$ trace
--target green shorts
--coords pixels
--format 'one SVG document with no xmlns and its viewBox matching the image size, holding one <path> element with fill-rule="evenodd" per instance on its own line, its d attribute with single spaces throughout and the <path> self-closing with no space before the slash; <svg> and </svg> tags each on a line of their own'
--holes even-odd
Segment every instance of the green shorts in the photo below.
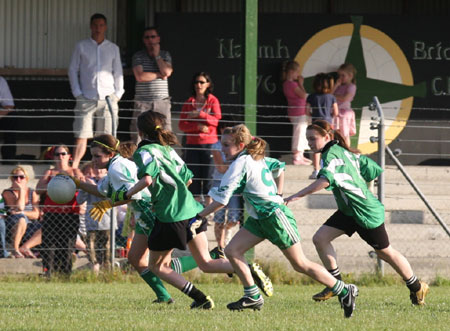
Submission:
<svg viewBox="0 0 450 331">
<path fill-rule="evenodd" d="M 289 248 L 301 240 L 298 230 L 296 221 L 290 209 L 284 205 L 280 205 L 280 208 L 268 217 L 264 219 L 257 219 L 250 217 L 244 223 L 243 227 L 256 236 L 267 239 L 282 250 Z"/>
<path fill-rule="evenodd" d="M 151 209 L 151 205 L 144 201 L 139 200 L 137 201 L 133 201 L 132 204 L 133 209 L 136 223 L 135 229 L 135 233 L 144 235 L 149 236 L 154 226 L 155 222 L 155 216 Z"/>
</svg>

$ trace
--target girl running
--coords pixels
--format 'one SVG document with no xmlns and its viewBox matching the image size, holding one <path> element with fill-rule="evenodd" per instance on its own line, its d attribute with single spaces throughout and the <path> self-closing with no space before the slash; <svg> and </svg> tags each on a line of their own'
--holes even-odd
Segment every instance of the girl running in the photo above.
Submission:
<svg viewBox="0 0 450 331">
<path fill-rule="evenodd" d="M 129 160 L 137 146 L 133 143 L 134 149 L 130 147 L 130 142 L 121 143 L 111 135 L 106 134 L 95 137 L 91 145 L 91 153 L 95 167 L 101 169 L 108 168 L 107 175 L 99 181 L 97 185 L 74 180 L 79 188 L 94 195 L 105 197 L 111 197 L 116 195 L 118 191 L 133 187 L 138 182 L 137 175 L 137 168 L 134 162 Z M 129 202 L 136 220 L 136 233 L 133 239 L 128 256 L 128 260 L 139 273 L 142 278 L 154 291 L 158 298 L 153 303 L 172 303 L 173 300 L 158 277 L 148 269 L 148 252 L 147 241 L 154 224 L 155 218 L 149 207 L 151 198 L 147 189 L 132 195 L 129 200 L 115 203 L 114 206 Z M 171 267 L 179 273 L 198 267 L 191 256 L 171 260 Z M 93 219 L 100 221 L 107 210 L 113 207 L 111 200 L 103 200 L 95 204 L 90 213 Z M 185 180 L 189 181 L 192 176 L 191 172 L 186 172 Z"/>
<path fill-rule="evenodd" d="M 404 280 L 410 291 L 410 299 L 414 305 L 425 305 L 424 299 L 430 288 L 427 284 L 418 280 L 406 258 L 391 246 L 384 225 L 385 210 L 383 204 L 371 193 L 366 184 L 376 178 L 383 170 L 372 160 L 349 147 L 340 133 L 333 130 L 327 121 L 319 120 L 307 127 L 307 138 L 312 152 L 321 153 L 322 167 L 315 182 L 286 199 L 286 204 L 323 189 L 332 190 L 339 209 L 319 228 L 312 239 L 324 265 L 332 275 L 338 279 L 342 279 L 337 263 L 336 254 L 331 242 L 335 239 L 345 234 L 350 236 L 355 232 L 374 249 L 379 257 L 391 265 Z M 331 286 L 327 286 L 323 291 L 313 296 L 313 300 L 320 301 L 327 300 L 336 294 L 331 291 Z"/>
<path fill-rule="evenodd" d="M 198 214 L 203 217 L 224 207 L 234 193 L 242 193 L 249 216 L 242 227 L 225 249 L 225 253 L 233 266 L 244 286 L 244 297 L 227 305 L 229 310 L 261 309 L 264 301 L 252 279 L 250 271 L 244 259 L 244 253 L 265 239 L 269 240 L 275 245 L 279 247 L 296 271 L 303 273 L 331 288 L 335 294 L 339 296 L 346 317 L 350 317 L 355 307 L 355 299 L 358 293 L 357 286 L 350 284 L 348 285 L 336 279 L 321 266 L 308 260 L 303 253 L 300 242 L 296 221 L 291 211 L 285 206 L 281 196 L 284 177 L 284 164 L 274 159 L 264 157 L 266 142 L 259 137 L 252 137 L 247 127 L 241 124 L 230 128 L 226 128 L 222 136 L 222 150 L 228 160 L 232 162 L 224 176 L 219 187 L 211 189 L 209 194 L 214 201 Z M 278 178 L 278 187 L 275 182 L 274 177 Z"/>
<path fill-rule="evenodd" d="M 133 157 L 138 169 L 139 182 L 134 186 L 126 191 L 126 189 L 116 193 L 112 200 L 125 200 L 147 187 L 151 194 L 152 207 L 156 217 L 154 227 L 149 236 L 148 241 L 150 252 L 150 268 L 158 276 L 183 292 L 194 300 L 190 308 L 210 309 L 214 308 L 214 301 L 170 267 L 172 253 L 174 248 L 185 250 L 187 245 L 199 267 L 203 272 L 214 273 L 234 273 L 233 267 L 227 259 L 212 260 L 208 251 L 208 243 L 205 231 L 207 224 L 206 220 L 198 217 L 197 213 L 203 209 L 202 205 L 194 199 L 186 184 L 190 172 L 184 162 L 170 146 L 177 144 L 177 138 L 172 132 L 165 129 L 165 116 L 155 112 L 148 111 L 141 114 L 138 118 L 137 123 L 139 135 L 142 139 Z M 255 276 L 260 284 L 267 281 L 261 270 L 254 268 Z"/>
</svg>

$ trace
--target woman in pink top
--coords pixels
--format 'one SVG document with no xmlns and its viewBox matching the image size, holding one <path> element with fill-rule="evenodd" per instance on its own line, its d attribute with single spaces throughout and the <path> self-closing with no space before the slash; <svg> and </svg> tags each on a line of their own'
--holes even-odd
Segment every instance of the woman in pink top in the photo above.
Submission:
<svg viewBox="0 0 450 331">
<path fill-rule="evenodd" d="M 303 78 L 300 74 L 300 67 L 298 63 L 294 61 L 289 61 L 284 64 L 282 77 L 283 81 L 283 91 L 288 103 L 288 115 L 290 120 L 293 125 L 292 145 L 291 149 L 293 154 L 293 165 L 308 165 L 312 162 L 304 156 L 304 150 L 309 149 L 306 137 L 306 130 L 309 120 L 309 119 L 306 113 L 306 92 L 303 86 Z"/>
<path fill-rule="evenodd" d="M 342 64 L 338 70 L 339 77 L 334 87 L 334 94 L 338 103 L 339 115 L 336 119 L 336 123 L 334 123 L 335 129 L 339 130 L 344 138 L 348 146 L 350 146 L 350 137 L 356 134 L 356 129 L 355 114 L 351 107 L 351 103 L 356 93 L 356 70 L 352 64 Z"/>
<path fill-rule="evenodd" d="M 192 87 L 192 95 L 184 104 L 181 111 L 179 125 L 180 130 L 186 134 L 185 157 L 185 161 L 189 168 L 194 173 L 193 183 L 188 187 L 197 200 L 201 201 L 203 197 L 209 203 L 207 194 L 211 186 L 212 173 L 213 169 L 212 145 L 218 142 L 217 129 L 218 123 L 222 116 L 219 100 L 212 94 L 213 88 L 213 83 L 209 74 L 205 72 L 194 73 L 191 85 Z"/>
</svg>

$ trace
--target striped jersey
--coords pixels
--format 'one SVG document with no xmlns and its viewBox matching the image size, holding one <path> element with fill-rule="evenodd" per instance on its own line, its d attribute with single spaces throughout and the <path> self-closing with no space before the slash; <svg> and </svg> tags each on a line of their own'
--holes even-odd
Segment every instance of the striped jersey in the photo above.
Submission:
<svg viewBox="0 0 450 331">
<path fill-rule="evenodd" d="M 280 204 L 284 203 L 283 199 L 277 195 L 277 187 L 274 178 L 276 178 L 284 171 L 285 163 L 281 162 L 276 159 L 266 157 L 257 161 L 253 159 L 245 150 L 233 161 L 226 172 L 223 176 L 219 187 L 212 187 L 208 194 L 214 200 L 226 206 L 233 194 L 242 194 L 248 215 L 256 219 L 263 219 L 268 217 L 278 209 Z"/>
<path fill-rule="evenodd" d="M 166 79 L 157 78 L 157 79 L 147 82 L 136 82 L 135 91 L 135 100 L 142 101 L 148 101 L 161 100 L 169 97 L 168 80 Z M 133 55 L 132 60 L 132 67 L 135 67 L 139 65 L 143 66 L 143 72 L 159 72 L 159 68 L 157 62 L 155 58 L 149 56 L 147 50 L 140 50 Z M 160 55 L 164 61 L 171 64 L 172 63 L 172 59 L 169 52 L 161 50 Z"/>
<path fill-rule="evenodd" d="M 321 159 L 322 167 L 317 177 L 323 177 L 327 179 L 330 185 L 326 189 L 332 191 L 339 209 L 346 215 L 353 217 L 360 226 L 367 229 L 372 229 L 377 227 L 384 223 L 385 215 L 385 210 L 383 205 L 372 193 L 368 188 L 366 182 L 369 182 L 378 177 L 383 170 L 378 164 L 366 156 L 353 153 L 338 145 L 335 140 L 327 144 L 323 150 Z"/>
</svg>

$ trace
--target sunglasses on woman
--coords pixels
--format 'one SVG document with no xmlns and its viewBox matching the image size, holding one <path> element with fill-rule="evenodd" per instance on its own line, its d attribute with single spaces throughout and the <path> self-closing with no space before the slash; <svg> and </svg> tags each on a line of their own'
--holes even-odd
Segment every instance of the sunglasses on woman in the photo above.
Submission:
<svg viewBox="0 0 450 331">
<path fill-rule="evenodd" d="M 16 180 L 17 179 L 21 179 L 21 180 L 25 179 L 25 176 L 23 175 L 13 175 L 12 177 Z"/>
<path fill-rule="evenodd" d="M 66 152 L 61 152 L 59 153 L 54 153 L 54 155 L 55 157 L 68 155 L 68 153 Z"/>
</svg>

